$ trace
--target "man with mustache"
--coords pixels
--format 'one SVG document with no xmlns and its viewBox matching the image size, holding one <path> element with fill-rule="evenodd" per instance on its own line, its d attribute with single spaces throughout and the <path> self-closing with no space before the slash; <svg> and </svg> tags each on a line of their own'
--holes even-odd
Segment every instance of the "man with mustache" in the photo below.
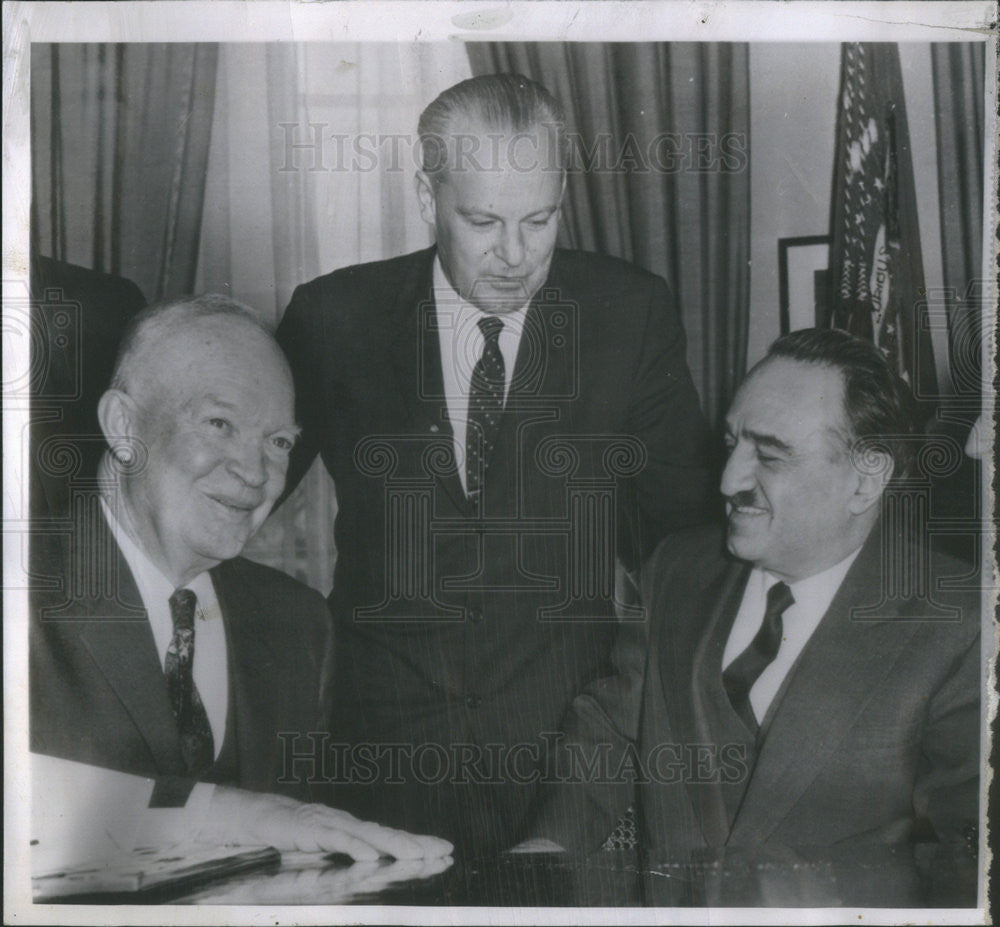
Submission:
<svg viewBox="0 0 1000 927">
<path fill-rule="evenodd" d="M 927 538 L 915 537 L 913 504 L 925 504 L 914 462 L 918 441 L 909 390 L 872 344 L 835 330 L 804 330 L 779 338 L 741 386 L 725 420 L 729 457 L 720 483 L 728 514 L 725 532 L 706 527 L 666 539 L 643 571 L 642 591 L 649 618 L 648 647 L 622 636 L 617 653 L 620 671 L 579 697 L 551 773 L 554 780 L 578 782 L 554 790 L 533 829 L 538 839 L 522 849 L 596 849 L 621 810 L 636 802 L 639 840 L 652 866 L 681 866 L 653 886 L 651 902 L 793 905 L 860 904 L 912 907 L 975 904 L 980 740 L 980 591 L 957 583 L 970 568 L 927 548 Z M 581 776 L 573 758 L 596 753 L 607 757 L 608 777 Z"/>
<path fill-rule="evenodd" d="M 422 168 L 415 177 L 422 216 L 435 232 L 436 246 L 414 254 L 336 271 L 297 288 L 277 333 L 294 371 L 303 439 L 292 460 L 290 486 L 296 483 L 318 452 L 335 482 L 337 559 L 330 603 L 338 633 L 332 730 L 371 742 L 379 769 L 340 768 L 360 813 L 401 827 L 446 835 L 474 855 L 505 848 L 518 839 L 551 736 L 575 693 L 606 672 L 615 622 L 615 561 L 635 569 L 667 530 L 704 521 L 708 487 L 704 425 L 687 365 L 682 321 L 663 280 L 619 260 L 555 248 L 566 175 L 566 139 L 562 108 L 545 88 L 519 75 L 497 75 L 473 78 L 444 91 L 421 115 Z"/>
<path fill-rule="evenodd" d="M 270 511 L 284 484 L 289 455 L 297 436 L 292 379 L 281 350 L 251 310 L 221 296 L 202 296 L 157 304 L 137 314 L 123 338 L 110 386 L 99 399 L 98 418 L 108 446 L 97 480 L 79 484 L 68 519 L 38 529 L 31 540 L 34 574 L 30 631 L 30 744 L 34 753 L 157 780 L 152 805 L 189 806 L 184 838 L 212 843 L 270 844 L 280 849 L 324 849 L 370 860 L 384 854 L 405 858 L 445 856 L 448 843 L 380 827 L 324 805 L 301 803 L 312 795 L 306 777 L 285 763 L 285 738 L 316 730 L 329 618 L 322 597 L 284 574 L 238 556 Z M 34 782 L 35 811 L 43 810 L 48 782 Z"/>
</svg>

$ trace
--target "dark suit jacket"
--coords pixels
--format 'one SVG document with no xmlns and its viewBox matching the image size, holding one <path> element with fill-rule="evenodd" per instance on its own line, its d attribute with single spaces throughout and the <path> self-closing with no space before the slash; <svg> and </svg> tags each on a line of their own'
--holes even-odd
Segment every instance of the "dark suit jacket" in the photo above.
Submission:
<svg viewBox="0 0 1000 927">
<path fill-rule="evenodd" d="M 80 524 L 66 526 L 65 537 L 36 535 L 30 630 L 30 744 L 37 752 L 149 777 L 182 777 L 185 773 L 175 721 L 167 698 L 165 679 L 148 619 L 129 568 L 97 508 L 91 506 L 93 531 L 80 531 Z M 208 778 L 252 790 L 282 792 L 304 800 L 310 793 L 305 781 L 297 781 L 284 766 L 286 747 L 278 733 L 293 735 L 317 730 L 321 663 L 330 625 L 323 597 L 280 572 L 237 557 L 210 571 L 225 622 L 230 688 L 226 739 L 220 763 Z M 291 745 L 301 753 L 303 741 Z"/>
<path fill-rule="evenodd" d="M 980 617 L 978 591 L 938 589 L 938 582 L 969 574 L 966 565 L 940 554 L 927 555 L 919 578 L 929 566 L 929 597 L 911 591 L 890 599 L 883 564 L 883 523 L 879 521 L 764 719 L 764 739 L 757 743 L 732 708 L 722 686 L 721 659 L 750 568 L 724 555 L 722 533 L 702 528 L 665 540 L 644 571 L 643 590 L 651 615 L 648 649 L 631 642 L 620 648 L 622 674 L 597 685 L 576 701 L 566 743 L 582 744 L 585 754 L 603 742 L 615 758 L 630 751 L 643 772 L 636 777 L 640 838 L 653 863 L 729 862 L 731 888 L 733 870 L 774 881 L 760 891 L 773 904 L 975 904 L 974 864 L 968 851 L 977 823 L 980 739 Z M 596 848 L 632 795 L 624 776 L 615 782 L 553 791 L 534 829 L 578 850 Z M 937 840 L 930 896 L 918 883 L 912 843 Z M 714 899 L 704 872 L 686 885 L 696 899 Z M 920 549 L 905 545 L 894 548 L 916 556 Z"/>
<path fill-rule="evenodd" d="M 56 517 L 68 507 L 71 480 L 91 477 L 106 446 L 97 417 L 98 400 L 109 383 L 119 343 L 129 321 L 147 303 L 140 289 L 129 280 L 34 254 L 31 265 L 31 353 L 38 362 L 31 371 L 31 513 L 33 517 Z"/>
<path fill-rule="evenodd" d="M 546 745 L 540 734 L 557 731 L 564 709 L 584 684 L 605 672 L 615 620 L 612 591 L 615 553 L 633 567 L 668 528 L 702 521 L 710 482 L 705 465 L 705 429 L 687 366 L 682 325 L 664 281 L 623 262 L 592 254 L 556 251 L 547 280 L 530 306 L 481 508 L 474 511 L 464 496 L 452 454 L 432 285 L 433 249 L 378 263 L 347 268 L 298 287 L 277 334 L 292 364 L 303 440 L 292 461 L 292 487 L 318 452 L 335 480 L 338 506 L 335 530 L 337 558 L 331 602 L 338 637 L 332 729 L 348 741 L 426 749 L 423 786 L 419 773 L 382 771 L 342 798 L 359 812 L 400 827 L 446 835 L 467 852 L 490 851 L 516 840 Z M 477 772 L 461 771 L 461 756 L 476 763 Z M 490 760 L 486 745 L 493 745 L 501 760 Z M 439 748 L 449 756 L 443 777 Z M 515 771 L 503 768 L 513 750 Z"/>
</svg>

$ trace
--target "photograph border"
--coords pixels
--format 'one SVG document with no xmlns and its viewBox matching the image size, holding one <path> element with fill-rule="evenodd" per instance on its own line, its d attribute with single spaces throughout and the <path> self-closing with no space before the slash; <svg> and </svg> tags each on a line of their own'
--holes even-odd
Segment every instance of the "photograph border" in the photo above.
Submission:
<svg viewBox="0 0 1000 927">
<path fill-rule="evenodd" d="M 991 314 L 983 346 L 985 395 L 988 402 L 995 373 L 997 218 L 997 59 L 996 8 L 988 2 L 866 2 L 862 0 L 827 0 L 790 5 L 779 0 L 741 0 L 693 5 L 685 2 L 517 2 L 499 6 L 488 3 L 385 0 L 336 4 L 274 2 L 270 0 L 131 0 L 127 2 L 4 2 L 3 115 L 4 367 L 23 368 L 23 350 L 6 326 L 7 301 L 27 297 L 30 172 L 28 76 L 32 42 L 168 41 L 172 42 L 359 41 L 631 41 L 667 41 L 735 41 L 953 41 L 959 38 L 986 44 L 984 231 L 983 245 L 984 305 Z M 5 910 L 11 923 L 202 923 L 329 923 L 333 914 L 347 923 L 539 922 L 540 912 L 545 923 L 604 923 L 610 916 L 623 923 L 796 923 L 806 913 L 798 909 L 574 909 L 562 910 L 454 908 L 427 909 L 384 906 L 340 908 L 198 908 L 117 906 L 113 908 L 31 905 L 26 862 L 27 802 L 30 786 L 27 752 L 27 589 L 6 586 L 4 606 L 5 786 Z M 16 575 L 27 514 L 18 507 L 28 497 L 21 436 L 27 434 L 28 403 L 4 399 L 4 562 Z M 980 923 L 983 910 L 810 909 L 810 923 L 893 923 L 918 920 L 928 923 Z M 984 776 L 981 787 L 984 813 L 989 784 L 990 719 L 996 714 L 995 665 L 997 591 L 993 588 L 985 605 L 983 647 Z M 787 266 L 782 263 L 782 246 L 827 235 L 779 240 L 782 332 L 789 322 Z M 993 485 L 992 465 L 983 478 L 987 488 Z M 988 855 L 980 859 L 985 873 Z"/>
</svg>

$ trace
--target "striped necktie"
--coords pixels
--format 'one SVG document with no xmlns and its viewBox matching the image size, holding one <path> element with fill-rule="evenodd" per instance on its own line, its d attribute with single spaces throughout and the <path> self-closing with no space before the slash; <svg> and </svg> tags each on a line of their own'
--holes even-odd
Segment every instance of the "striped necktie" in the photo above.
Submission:
<svg viewBox="0 0 1000 927">
<path fill-rule="evenodd" d="M 780 647 L 783 633 L 782 613 L 794 603 L 794 598 L 788 586 L 783 582 L 778 582 L 767 592 L 767 602 L 763 622 L 755 637 L 747 647 L 723 672 L 723 683 L 733 707 L 751 732 L 757 733 L 759 724 L 750 702 L 750 690 L 766 668 L 775 658 Z"/>
</svg>

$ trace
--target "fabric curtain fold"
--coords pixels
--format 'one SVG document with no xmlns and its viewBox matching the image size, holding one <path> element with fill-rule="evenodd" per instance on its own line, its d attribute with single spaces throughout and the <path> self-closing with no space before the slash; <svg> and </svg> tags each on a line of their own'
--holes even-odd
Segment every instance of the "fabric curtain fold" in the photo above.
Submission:
<svg viewBox="0 0 1000 927">
<path fill-rule="evenodd" d="M 954 395 L 947 404 L 970 424 L 978 414 L 982 387 L 983 305 L 982 253 L 983 215 L 984 101 L 984 75 L 985 47 L 979 43 L 939 43 L 931 46 L 935 108 L 942 251 L 949 339 L 949 364 Z"/>
<path fill-rule="evenodd" d="M 218 47 L 213 44 L 147 44 L 34 44 L 32 70 L 33 248 L 39 254 L 132 279 L 150 300 L 188 293 L 194 286 L 204 198 L 206 167 L 211 135 Z"/>
<path fill-rule="evenodd" d="M 396 256 L 431 244 L 432 233 L 420 217 L 413 188 L 416 123 L 421 109 L 445 88 L 471 75 L 464 48 L 448 43 L 419 45 L 405 51 L 396 43 L 244 43 L 224 45 L 220 51 L 212 144 L 208 160 L 203 228 L 195 289 L 232 295 L 277 325 L 297 285 L 344 266 Z M 281 569 L 328 594 L 336 551 L 332 528 L 337 507 L 333 482 L 319 461 L 251 541 L 245 555 Z"/>
<path fill-rule="evenodd" d="M 565 106 L 573 155 L 564 203 L 560 245 L 619 256 L 662 276 L 671 284 L 681 309 L 688 339 L 688 361 L 706 413 L 712 423 L 718 423 L 745 372 L 749 302 L 749 70 L 747 46 L 724 43 L 615 44 L 601 43 L 473 43 L 467 46 L 474 73 L 519 72 L 545 85 Z"/>
</svg>

